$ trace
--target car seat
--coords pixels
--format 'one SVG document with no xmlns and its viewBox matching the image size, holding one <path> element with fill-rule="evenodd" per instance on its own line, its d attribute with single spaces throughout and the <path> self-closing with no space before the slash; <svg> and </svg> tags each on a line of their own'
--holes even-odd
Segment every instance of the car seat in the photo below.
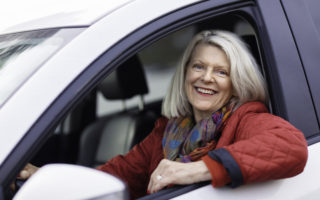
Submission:
<svg viewBox="0 0 320 200">
<path fill-rule="evenodd" d="M 140 62 L 137 56 L 134 56 L 119 67 L 100 83 L 98 89 L 106 99 L 113 100 L 122 100 L 124 101 L 137 95 L 141 96 L 140 100 L 139 109 L 134 109 L 126 110 L 114 114 L 99 118 L 85 129 L 80 139 L 80 144 L 78 160 L 78 164 L 91 167 L 94 167 L 104 163 L 111 158 L 119 154 L 125 154 L 136 144 L 142 140 L 151 132 L 157 117 L 153 112 L 144 109 L 143 95 L 148 94 L 148 88 L 144 72 Z"/>
</svg>

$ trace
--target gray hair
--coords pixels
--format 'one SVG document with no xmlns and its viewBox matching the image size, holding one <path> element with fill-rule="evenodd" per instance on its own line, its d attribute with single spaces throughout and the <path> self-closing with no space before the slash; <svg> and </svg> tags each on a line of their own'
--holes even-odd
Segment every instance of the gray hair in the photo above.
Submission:
<svg viewBox="0 0 320 200">
<path fill-rule="evenodd" d="M 208 31 L 203 31 L 194 36 L 188 45 L 183 55 L 180 65 L 178 66 L 164 100 L 162 107 L 162 114 L 168 118 L 192 115 L 192 108 L 187 98 L 184 87 L 186 69 L 196 45 L 203 43 L 213 45 L 224 51 L 230 63 L 230 76 L 235 95 L 232 96 L 230 101 L 235 104 L 235 108 L 236 108 L 245 103 L 251 101 L 259 101 L 267 104 L 268 100 L 268 95 L 266 83 L 261 73 L 255 60 L 249 51 L 245 43 L 235 34 L 227 31 L 217 30 L 212 30 Z"/>
</svg>

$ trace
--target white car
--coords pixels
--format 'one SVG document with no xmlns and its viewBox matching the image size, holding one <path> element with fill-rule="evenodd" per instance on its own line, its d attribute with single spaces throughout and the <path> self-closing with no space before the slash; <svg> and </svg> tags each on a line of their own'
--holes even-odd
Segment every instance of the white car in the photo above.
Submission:
<svg viewBox="0 0 320 200">
<path fill-rule="evenodd" d="M 320 163 L 320 86 L 320 55 L 320 15 L 318 11 L 320 2 L 316 0 L 212 0 L 205 1 L 193 0 L 109 0 L 107 1 L 89 1 L 85 7 L 68 12 L 58 12 L 51 15 L 13 26 L 0 32 L 0 199 L 129 199 L 128 192 L 124 183 L 117 178 L 91 168 L 105 162 L 115 155 L 125 153 L 149 133 L 155 120 L 160 116 L 161 103 L 183 49 L 194 34 L 203 29 L 225 29 L 240 35 L 248 44 L 261 67 L 263 74 L 267 79 L 271 102 L 269 108 L 271 112 L 288 120 L 304 133 L 309 145 L 309 157 L 304 172 L 292 178 L 271 181 L 246 185 L 233 189 L 228 187 L 214 188 L 207 182 L 184 186 L 177 186 L 140 198 L 145 199 L 289 199 L 318 199 L 320 195 L 319 175 Z M 10 188 L 18 173 L 29 162 L 43 167 L 33 176 L 14 194 Z"/>
</svg>

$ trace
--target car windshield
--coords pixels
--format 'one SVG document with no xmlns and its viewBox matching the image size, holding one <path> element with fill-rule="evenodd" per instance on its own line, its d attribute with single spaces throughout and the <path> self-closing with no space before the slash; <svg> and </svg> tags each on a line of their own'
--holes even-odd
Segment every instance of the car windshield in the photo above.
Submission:
<svg viewBox="0 0 320 200">
<path fill-rule="evenodd" d="M 0 107 L 4 105 L 5 102 L 30 76 L 58 50 L 70 41 L 84 29 L 82 28 L 69 28 L 67 29 L 52 29 L 32 31 L 10 34 L 0 36 Z"/>
</svg>

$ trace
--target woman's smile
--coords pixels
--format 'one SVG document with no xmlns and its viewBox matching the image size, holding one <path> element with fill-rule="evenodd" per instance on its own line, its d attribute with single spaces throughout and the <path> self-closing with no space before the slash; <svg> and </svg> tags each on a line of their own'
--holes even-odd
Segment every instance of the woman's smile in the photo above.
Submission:
<svg viewBox="0 0 320 200">
<path fill-rule="evenodd" d="M 195 87 L 195 89 L 200 95 L 207 96 L 211 96 L 217 93 L 216 91 L 211 89 L 199 87 Z"/>
</svg>

